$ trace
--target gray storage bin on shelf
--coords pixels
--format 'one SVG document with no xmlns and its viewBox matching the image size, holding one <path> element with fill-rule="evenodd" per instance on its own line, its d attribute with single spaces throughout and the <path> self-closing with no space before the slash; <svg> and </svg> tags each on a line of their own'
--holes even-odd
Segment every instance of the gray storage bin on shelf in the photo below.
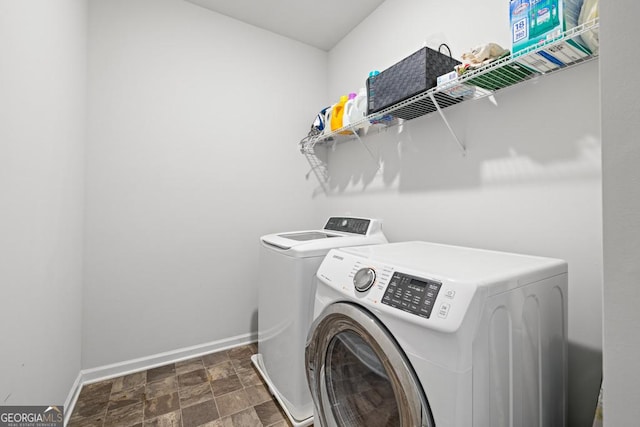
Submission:
<svg viewBox="0 0 640 427">
<path fill-rule="evenodd" d="M 425 47 L 388 68 L 375 76 L 370 76 L 367 80 L 368 102 L 368 109 L 367 114 L 372 114 L 393 106 L 405 100 L 429 90 L 437 85 L 437 77 L 453 70 L 460 62 L 450 56 L 429 48 Z M 393 116 L 409 120 L 437 110 L 430 98 L 425 98 L 411 108 L 401 108 L 391 113 Z M 462 98 L 455 98 L 443 93 L 437 93 L 436 98 L 442 108 L 460 102 Z"/>
</svg>

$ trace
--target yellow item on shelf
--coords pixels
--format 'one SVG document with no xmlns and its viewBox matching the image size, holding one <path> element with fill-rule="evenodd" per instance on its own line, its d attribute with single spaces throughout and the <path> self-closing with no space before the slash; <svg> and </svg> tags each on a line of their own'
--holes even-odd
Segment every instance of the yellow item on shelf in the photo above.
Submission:
<svg viewBox="0 0 640 427">
<path fill-rule="evenodd" d="M 344 109 L 345 105 L 348 100 L 348 96 L 340 96 L 340 101 L 332 107 L 332 111 L 330 125 L 331 131 L 335 131 L 343 126 L 343 121 Z"/>
<path fill-rule="evenodd" d="M 343 120 L 342 127 L 351 125 L 351 114 L 355 106 L 355 100 L 357 96 L 357 93 L 350 93 L 347 101 L 345 104 L 343 115 Z"/>
</svg>

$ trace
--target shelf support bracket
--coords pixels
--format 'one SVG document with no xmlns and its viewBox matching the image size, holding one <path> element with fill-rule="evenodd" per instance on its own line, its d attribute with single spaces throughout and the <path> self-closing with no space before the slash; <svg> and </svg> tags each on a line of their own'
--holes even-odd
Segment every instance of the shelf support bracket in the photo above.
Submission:
<svg viewBox="0 0 640 427">
<path fill-rule="evenodd" d="M 460 140 L 451 126 L 441 108 L 439 104 L 435 98 L 432 91 L 428 94 L 430 98 L 448 129 L 464 155 L 466 154 L 466 148 L 464 144 Z"/>
<path fill-rule="evenodd" d="M 381 168 L 381 164 L 378 158 L 376 158 L 376 157 L 362 140 L 355 129 L 351 129 L 351 131 L 355 137 L 363 147 L 364 147 L 371 157 L 376 164 L 378 172 Z"/>
<path fill-rule="evenodd" d="M 326 163 L 318 158 L 315 152 L 315 147 L 311 146 L 313 147 L 309 147 L 303 152 L 311 168 L 306 176 L 307 180 L 309 176 L 313 171 L 325 194 L 328 194 L 328 184 L 329 176 L 328 169 Z"/>
</svg>

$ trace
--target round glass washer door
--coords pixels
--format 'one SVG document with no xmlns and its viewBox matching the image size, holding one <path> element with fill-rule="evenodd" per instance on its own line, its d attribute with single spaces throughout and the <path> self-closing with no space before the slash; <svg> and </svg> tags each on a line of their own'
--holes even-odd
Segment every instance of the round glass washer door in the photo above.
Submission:
<svg viewBox="0 0 640 427">
<path fill-rule="evenodd" d="M 313 323 L 308 337 L 305 356 L 307 376 L 320 425 L 330 427 L 435 427 L 428 404 L 418 380 L 406 357 L 386 328 L 371 314 L 358 306 L 348 303 L 336 303 L 327 307 Z"/>
</svg>

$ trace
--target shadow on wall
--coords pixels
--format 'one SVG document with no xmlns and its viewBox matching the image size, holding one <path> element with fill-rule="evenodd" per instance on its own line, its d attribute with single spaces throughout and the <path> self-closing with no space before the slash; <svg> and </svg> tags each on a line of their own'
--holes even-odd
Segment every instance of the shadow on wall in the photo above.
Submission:
<svg viewBox="0 0 640 427">
<path fill-rule="evenodd" d="M 592 425 L 601 384 L 602 372 L 602 352 L 569 342 L 568 356 L 569 370 L 569 386 L 568 393 L 571 399 L 569 399 L 568 418 L 570 420 L 569 427 L 583 427 Z"/>
<path fill-rule="evenodd" d="M 258 330 L 258 309 L 254 310 L 251 316 L 250 325 L 250 331 L 257 334 Z"/>
<path fill-rule="evenodd" d="M 365 190 L 412 192 L 478 188 L 489 185 L 506 185 L 577 179 L 600 179 L 601 173 L 598 96 L 593 87 L 586 89 L 590 74 L 577 81 L 571 73 L 559 73 L 503 90 L 491 97 L 455 105 L 444 110 L 447 117 L 458 137 L 467 147 L 466 154 L 462 151 L 438 114 L 428 115 L 379 132 L 371 132 L 360 141 L 355 139 L 328 147 L 324 153 L 319 150 L 319 155 L 328 165 L 328 187 L 330 195 Z"/>
</svg>

